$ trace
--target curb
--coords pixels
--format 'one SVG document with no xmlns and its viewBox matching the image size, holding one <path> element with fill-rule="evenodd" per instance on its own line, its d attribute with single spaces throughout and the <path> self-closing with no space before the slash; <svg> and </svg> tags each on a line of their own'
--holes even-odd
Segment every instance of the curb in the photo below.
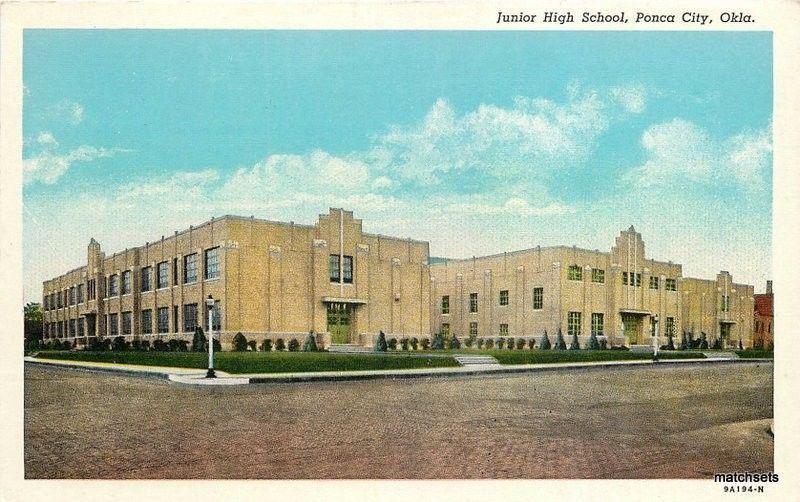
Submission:
<svg viewBox="0 0 800 502">
<path fill-rule="evenodd" d="M 394 372 L 390 370 L 381 373 L 371 372 L 333 374 L 329 373 L 318 373 L 282 374 L 251 376 L 224 376 L 213 379 L 205 379 L 202 372 L 191 374 L 185 373 L 177 374 L 164 372 L 141 370 L 133 370 L 117 367 L 93 367 L 74 365 L 64 361 L 54 360 L 46 362 L 25 359 L 25 363 L 46 367 L 56 367 L 93 373 L 113 374 L 167 380 L 171 383 L 194 386 L 232 386 L 256 384 L 294 383 L 313 382 L 334 382 L 387 379 L 440 378 L 467 377 L 565 371 L 593 371 L 609 369 L 665 368 L 669 367 L 714 364 L 750 364 L 773 363 L 773 359 L 730 359 L 726 358 L 661 360 L 656 363 L 650 360 L 610 361 L 590 364 L 578 363 L 505 366 L 486 368 L 447 368 L 437 371 L 427 370 Z"/>
</svg>

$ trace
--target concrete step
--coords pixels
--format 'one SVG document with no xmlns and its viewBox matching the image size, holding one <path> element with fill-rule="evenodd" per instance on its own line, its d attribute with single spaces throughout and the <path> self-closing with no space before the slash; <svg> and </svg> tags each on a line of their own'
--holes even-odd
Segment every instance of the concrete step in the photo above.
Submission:
<svg viewBox="0 0 800 502">
<path fill-rule="evenodd" d="M 739 359 L 739 357 L 736 353 L 732 352 L 728 352 L 722 351 L 718 352 L 702 352 L 707 358 L 711 358 L 734 359 Z"/>
<path fill-rule="evenodd" d="M 499 365 L 499 363 L 494 357 L 487 355 L 457 355 L 453 357 L 459 364 L 463 366 L 478 365 Z"/>
<path fill-rule="evenodd" d="M 372 353 L 374 349 L 356 344 L 331 344 L 328 348 L 328 352 L 345 353 Z"/>
</svg>

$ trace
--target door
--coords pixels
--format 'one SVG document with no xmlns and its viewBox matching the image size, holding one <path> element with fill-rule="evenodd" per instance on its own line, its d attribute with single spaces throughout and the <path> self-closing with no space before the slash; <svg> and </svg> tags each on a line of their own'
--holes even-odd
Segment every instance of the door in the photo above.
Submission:
<svg viewBox="0 0 800 502">
<path fill-rule="evenodd" d="M 327 328 L 331 336 L 332 343 L 336 344 L 345 343 L 349 343 L 350 339 L 351 313 L 351 308 L 348 304 L 342 303 L 329 303 L 327 311 Z"/>
<path fill-rule="evenodd" d="M 638 343 L 638 336 L 640 331 L 641 317 L 627 314 L 623 314 L 622 317 L 624 328 L 624 334 L 628 341 L 628 345 L 634 345 Z"/>
<path fill-rule="evenodd" d="M 723 349 L 726 348 L 730 339 L 731 328 L 731 324 L 727 323 L 720 323 L 720 336 Z"/>
</svg>

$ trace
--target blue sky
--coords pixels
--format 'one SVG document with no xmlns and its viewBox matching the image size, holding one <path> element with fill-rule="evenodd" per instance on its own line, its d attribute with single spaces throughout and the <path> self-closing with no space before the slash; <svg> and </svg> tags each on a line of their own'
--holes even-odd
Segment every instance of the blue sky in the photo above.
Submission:
<svg viewBox="0 0 800 502">
<path fill-rule="evenodd" d="M 553 243 L 608 250 L 617 232 L 633 224 L 641 231 L 650 257 L 684 263 L 684 275 L 710 277 L 723 268 L 760 290 L 770 274 L 772 155 L 772 39 L 770 33 L 722 32 L 429 32 L 106 30 L 26 30 L 24 37 L 24 294 L 27 301 L 41 298 L 41 281 L 84 262 L 86 242 L 95 236 L 108 252 L 138 245 L 221 214 L 237 214 L 310 223 L 331 205 L 352 208 L 370 231 L 430 240 L 432 255 L 461 257 Z"/>
</svg>

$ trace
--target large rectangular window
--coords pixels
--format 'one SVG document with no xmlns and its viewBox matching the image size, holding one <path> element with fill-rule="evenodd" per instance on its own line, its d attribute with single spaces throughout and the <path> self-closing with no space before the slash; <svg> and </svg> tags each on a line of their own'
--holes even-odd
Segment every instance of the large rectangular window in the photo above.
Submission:
<svg viewBox="0 0 800 502">
<path fill-rule="evenodd" d="M 109 336 L 114 337 L 119 335 L 118 314 L 114 313 L 108 315 L 108 330 Z"/>
<path fill-rule="evenodd" d="M 450 334 L 450 324 L 448 323 L 443 323 L 441 327 L 441 333 L 445 338 L 449 338 Z"/>
<path fill-rule="evenodd" d="M 197 256 L 196 252 L 188 255 L 184 256 L 183 271 L 183 280 L 184 284 L 193 283 L 197 281 L 197 262 L 196 264 Z"/>
<path fill-rule="evenodd" d="M 176 304 L 176 306 L 173 306 L 173 332 L 178 333 L 180 332 L 179 313 L 179 308 Z"/>
<path fill-rule="evenodd" d="M 499 326 L 499 335 L 503 337 L 507 337 L 509 335 L 509 331 L 508 324 L 506 323 L 501 323 Z"/>
<path fill-rule="evenodd" d="M 132 332 L 132 312 L 122 312 L 122 331 L 123 335 L 130 335 Z"/>
<path fill-rule="evenodd" d="M 69 336 L 71 337 L 75 337 L 77 333 L 77 323 L 76 319 L 71 319 L 69 322 Z"/>
<path fill-rule="evenodd" d="M 157 326 L 158 333 L 165 333 L 169 332 L 169 307 L 159 307 L 157 314 L 158 315 Z"/>
<path fill-rule="evenodd" d="M 354 271 L 353 262 L 353 256 L 343 256 L 342 269 L 342 275 L 343 277 L 342 282 L 346 284 L 352 284 L 353 282 Z"/>
<path fill-rule="evenodd" d="M 533 310 L 541 310 L 543 307 L 543 287 L 533 288 Z"/>
<path fill-rule="evenodd" d="M 117 296 L 119 293 L 119 288 L 118 277 L 115 273 L 109 277 L 108 282 L 108 296 Z"/>
<path fill-rule="evenodd" d="M 122 279 L 121 284 L 122 294 L 131 294 L 131 271 L 124 271 L 122 274 Z"/>
<path fill-rule="evenodd" d="M 669 278 L 665 280 L 665 290 L 668 291 L 676 291 L 676 280 L 674 279 L 669 279 Z"/>
<path fill-rule="evenodd" d="M 76 288 L 73 286 L 69 288 L 69 304 L 71 305 L 75 305 L 76 303 Z"/>
<path fill-rule="evenodd" d="M 469 332 L 470 336 L 477 336 L 478 334 L 478 323 L 476 322 L 470 322 L 469 327 Z"/>
<path fill-rule="evenodd" d="M 725 312 L 729 311 L 730 305 L 729 296 L 727 295 L 722 295 L 720 299 L 720 310 L 724 312 Z"/>
<path fill-rule="evenodd" d="M 568 271 L 567 278 L 570 280 L 582 280 L 582 268 L 578 265 L 571 265 L 568 267 Z"/>
<path fill-rule="evenodd" d="M 96 298 L 96 279 L 92 279 L 88 281 L 87 286 L 87 296 L 88 300 L 95 300 Z"/>
<path fill-rule="evenodd" d="M 674 336 L 675 334 L 675 326 L 674 317 L 666 317 L 665 321 L 664 332 L 665 330 L 664 335 L 667 336 Z"/>
<path fill-rule="evenodd" d="M 152 268 L 148 266 L 141 269 L 140 273 L 141 275 L 140 280 L 141 278 L 141 291 L 146 292 L 151 291 L 152 287 Z"/>
<path fill-rule="evenodd" d="M 141 332 L 144 334 L 152 334 L 152 310 L 147 309 L 141 311 Z"/>
<path fill-rule="evenodd" d="M 592 313 L 591 324 L 591 331 L 593 335 L 598 336 L 602 336 L 604 333 L 604 313 Z"/>
<path fill-rule="evenodd" d="M 84 302 L 84 284 L 82 283 L 77 285 L 76 289 L 77 303 L 80 304 Z"/>
<path fill-rule="evenodd" d="M 444 314 L 449 314 L 450 307 L 449 300 L 449 296 L 446 295 L 441 297 L 441 313 Z"/>
<path fill-rule="evenodd" d="M 568 324 L 567 322 L 568 334 L 570 336 L 576 335 L 580 336 L 581 332 L 581 328 L 582 312 L 568 312 Z"/>
<path fill-rule="evenodd" d="M 593 268 L 591 270 L 591 281 L 594 283 L 605 283 L 605 269 Z"/>
<path fill-rule="evenodd" d="M 649 279 L 649 289 L 656 290 L 660 289 L 659 288 L 659 277 L 655 276 L 651 276 Z"/>
<path fill-rule="evenodd" d="M 478 293 L 470 293 L 469 302 L 469 312 L 472 313 L 477 313 L 478 311 Z"/>
<path fill-rule="evenodd" d="M 156 284 L 157 289 L 160 289 L 168 287 L 168 262 L 161 262 L 157 264 L 157 280 Z"/>
<path fill-rule="evenodd" d="M 79 318 L 77 321 L 77 337 L 81 337 L 85 336 L 85 332 L 84 325 L 85 321 L 84 318 Z"/>
<path fill-rule="evenodd" d="M 220 273 L 219 252 L 219 248 L 215 247 L 207 250 L 203 253 L 205 254 L 204 259 L 205 264 L 204 269 L 204 275 L 205 279 L 214 279 L 219 277 Z"/>
<path fill-rule="evenodd" d="M 329 270 L 330 282 L 335 283 L 340 283 L 340 255 L 330 255 L 329 260 Z"/>
<path fill-rule="evenodd" d="M 509 303 L 509 291 L 507 290 L 501 290 L 499 294 L 499 304 L 502 306 L 507 306 Z"/>
<path fill-rule="evenodd" d="M 176 287 L 179 283 L 179 270 L 178 266 L 179 262 L 178 258 L 173 258 L 172 269 L 172 285 Z"/>
<path fill-rule="evenodd" d="M 184 332 L 194 332 L 197 327 L 197 304 L 195 303 L 184 305 Z"/>
</svg>

